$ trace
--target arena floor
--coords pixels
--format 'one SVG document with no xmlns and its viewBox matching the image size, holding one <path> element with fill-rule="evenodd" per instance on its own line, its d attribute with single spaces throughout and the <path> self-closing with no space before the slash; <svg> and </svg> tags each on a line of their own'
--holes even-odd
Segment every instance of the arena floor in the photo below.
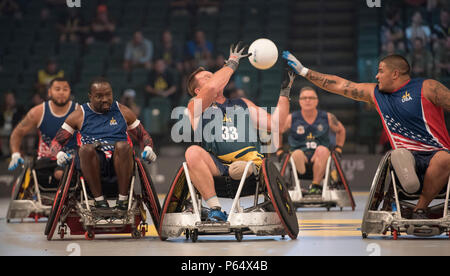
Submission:
<svg viewBox="0 0 450 276">
<path fill-rule="evenodd" d="M 160 241 L 153 226 L 149 230 L 145 238 L 138 240 L 132 239 L 130 235 L 98 235 L 94 241 L 86 241 L 83 236 L 73 236 L 67 235 L 63 241 L 56 237 L 51 242 L 47 241 L 43 233 L 46 220 L 42 219 L 38 224 L 33 221 L 6 223 L 5 218 L 9 199 L 0 199 L 0 255 L 72 255 L 147 255 L 170 256 L 290 256 L 317 255 L 355 255 L 359 256 L 382 255 L 450 255 L 449 237 L 443 235 L 438 237 L 425 239 L 408 236 L 402 236 L 395 242 L 390 235 L 384 236 L 371 236 L 363 241 L 359 230 L 368 193 L 354 193 L 357 206 L 356 211 L 352 212 L 350 208 L 345 208 L 343 212 L 336 208 L 327 213 L 325 209 L 300 209 L 298 213 L 300 232 L 297 240 L 283 239 L 279 236 L 267 237 L 245 236 L 243 242 L 237 242 L 234 236 L 200 236 L 196 244 L 186 240 L 184 236 L 166 241 Z M 230 209 L 231 201 L 223 200 L 224 210 Z"/>
</svg>

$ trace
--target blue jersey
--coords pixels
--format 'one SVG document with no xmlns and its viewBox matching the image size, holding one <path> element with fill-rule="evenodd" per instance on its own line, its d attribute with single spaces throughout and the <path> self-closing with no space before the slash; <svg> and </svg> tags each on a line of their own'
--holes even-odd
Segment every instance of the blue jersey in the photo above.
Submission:
<svg viewBox="0 0 450 276">
<path fill-rule="evenodd" d="M 379 91 L 378 86 L 375 87 L 374 95 L 376 106 L 393 149 L 404 148 L 414 151 L 432 151 L 442 149 L 450 149 L 450 140 L 448 132 L 446 128 L 443 109 L 434 105 L 424 97 L 422 91 L 423 79 L 412 79 L 394 93 L 384 93 Z"/>
<path fill-rule="evenodd" d="M 319 109 L 317 116 L 315 120 L 312 124 L 307 123 L 303 117 L 301 111 L 293 112 L 292 114 L 291 127 L 289 133 L 288 141 L 290 146 L 291 151 L 299 149 L 305 152 L 308 151 L 315 151 L 316 148 L 321 145 L 329 148 L 330 146 L 329 126 L 328 117 L 328 113 Z"/>
<path fill-rule="evenodd" d="M 38 158 L 47 158 L 56 159 L 52 155 L 50 151 L 51 143 L 54 138 L 56 134 L 63 124 L 68 116 L 75 110 L 77 104 L 72 101 L 69 108 L 65 114 L 58 116 L 54 114 L 48 101 L 43 103 L 44 108 L 42 117 L 41 121 L 38 125 L 39 144 L 38 149 Z M 62 150 L 68 153 L 73 154 L 77 146 L 75 137 L 72 137 Z"/>
<path fill-rule="evenodd" d="M 80 131 L 79 144 L 83 145 L 86 144 L 92 144 L 96 143 L 109 144 L 102 147 L 101 150 L 106 152 L 114 150 L 113 144 L 122 141 L 128 142 L 127 125 L 126 121 L 119 108 L 118 102 L 114 101 L 109 111 L 105 113 L 100 113 L 93 111 L 88 103 L 83 104 L 81 108 L 84 114 L 83 124 Z"/>
</svg>

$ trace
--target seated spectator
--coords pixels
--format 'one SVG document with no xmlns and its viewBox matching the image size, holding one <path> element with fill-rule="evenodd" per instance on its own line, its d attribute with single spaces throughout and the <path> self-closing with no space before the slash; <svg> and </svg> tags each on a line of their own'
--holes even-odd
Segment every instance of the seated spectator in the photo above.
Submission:
<svg viewBox="0 0 450 276">
<path fill-rule="evenodd" d="M 446 43 L 446 39 L 450 34 L 450 28 L 449 11 L 447 10 L 441 10 L 440 15 L 440 21 L 439 23 L 434 25 L 432 29 L 432 33 L 433 49 L 435 51 L 439 51 L 438 48 L 442 45 Z"/>
<path fill-rule="evenodd" d="M 22 12 L 19 4 L 14 0 L 0 0 L 0 16 L 10 17 L 14 17 L 16 19 L 22 19 Z"/>
<path fill-rule="evenodd" d="M 1 106 L 0 127 L 1 135 L 9 135 L 12 130 L 20 121 L 25 113 L 25 111 L 22 106 L 17 105 L 15 97 L 15 93 L 13 91 L 9 91 L 4 94 L 3 101 Z"/>
<path fill-rule="evenodd" d="M 159 97 L 170 98 L 174 106 L 177 102 L 177 85 L 175 75 L 168 69 L 166 64 L 163 59 L 159 59 L 155 61 L 154 67 L 150 74 L 148 82 L 145 89 L 147 93 L 147 99 L 150 97 Z"/>
<path fill-rule="evenodd" d="M 178 44 L 173 43 L 172 33 L 168 30 L 162 31 L 160 44 L 156 51 L 156 58 L 164 60 L 169 68 L 176 69 L 178 72 L 182 72 L 183 68 L 182 59 L 182 50 Z"/>
<path fill-rule="evenodd" d="M 135 99 L 136 95 L 136 91 L 133 89 L 126 89 L 123 93 L 123 94 L 120 100 L 120 103 L 126 106 L 132 110 L 135 114 L 138 118 L 140 114 L 140 107 L 136 104 Z"/>
<path fill-rule="evenodd" d="M 84 22 L 82 18 L 79 14 L 79 10 L 75 8 L 70 8 L 72 9 L 68 9 L 68 12 L 62 15 L 58 22 L 56 26 L 59 32 L 60 38 L 60 42 L 79 42 L 83 40 L 85 35 L 89 32 L 89 28 Z"/>
<path fill-rule="evenodd" d="M 384 45 L 389 42 L 393 42 L 395 46 L 396 44 L 403 43 L 404 37 L 403 26 L 401 25 L 400 14 L 399 10 L 395 8 L 391 8 L 387 10 L 386 19 L 381 28 L 381 43 Z"/>
<path fill-rule="evenodd" d="M 132 70 L 132 68 L 139 67 L 143 67 L 147 69 L 151 68 L 154 51 L 153 42 L 143 37 L 142 31 L 135 32 L 132 40 L 127 43 L 125 51 L 124 60 L 124 69 L 128 71 Z"/>
<path fill-rule="evenodd" d="M 439 78 L 445 76 L 450 76 L 450 36 L 446 36 L 448 37 L 445 40 L 445 44 L 440 46 L 437 51 L 435 55 L 435 61 L 434 59 L 436 77 Z"/>
<path fill-rule="evenodd" d="M 211 42 L 206 40 L 204 32 L 200 30 L 196 30 L 194 37 L 194 40 L 187 41 L 187 52 L 188 56 L 196 60 L 198 66 L 203 66 L 201 67 L 209 68 L 211 64 L 212 60 L 212 54 L 214 50 Z"/>
<path fill-rule="evenodd" d="M 38 71 L 38 76 L 37 80 L 36 89 L 42 94 L 40 95 L 45 95 L 47 91 L 47 87 L 50 82 L 54 79 L 56 78 L 60 78 L 64 77 L 64 72 L 61 68 L 60 70 L 57 63 L 53 58 L 50 58 L 47 62 L 46 66 L 45 68 Z"/>
<path fill-rule="evenodd" d="M 433 57 L 430 51 L 424 47 L 423 41 L 420 37 L 416 37 L 414 41 L 414 48 L 412 52 L 408 55 L 408 59 L 410 63 L 412 69 L 411 74 L 414 77 L 419 77 L 428 78 L 432 76 L 433 71 Z"/>
<path fill-rule="evenodd" d="M 428 47 L 430 40 L 431 35 L 431 31 L 429 27 L 423 24 L 422 14 L 418 11 L 413 14 L 411 26 L 406 29 L 406 36 L 408 43 L 408 47 L 409 49 L 413 49 L 413 45 L 415 41 L 416 38 L 420 38 L 423 41 L 424 47 Z"/>
<path fill-rule="evenodd" d="M 217 14 L 219 10 L 220 2 L 216 0 L 196 0 L 197 9 L 199 14 L 204 14 L 213 15 Z"/>
<path fill-rule="evenodd" d="M 403 43 L 399 43 L 397 47 L 396 47 L 395 43 L 391 41 L 386 44 L 382 45 L 382 49 L 381 56 L 385 57 L 386 56 L 395 54 L 406 55 L 406 51 Z"/>
<path fill-rule="evenodd" d="M 196 6 L 194 2 L 194 0 L 173 0 L 171 1 L 170 2 L 170 14 L 175 16 L 184 15 L 190 15 L 194 14 L 196 10 Z"/>
<path fill-rule="evenodd" d="M 29 110 L 34 107 L 44 102 L 45 101 L 41 94 L 37 92 L 33 94 L 31 99 L 31 103 L 28 105 L 27 110 Z"/>
<path fill-rule="evenodd" d="M 114 22 L 109 18 L 107 6 L 105 5 L 99 5 L 97 8 L 96 16 L 93 21 L 91 25 L 91 34 L 85 43 L 90 44 L 96 41 L 105 42 L 116 43 L 119 39 L 115 34 L 116 26 Z"/>
</svg>

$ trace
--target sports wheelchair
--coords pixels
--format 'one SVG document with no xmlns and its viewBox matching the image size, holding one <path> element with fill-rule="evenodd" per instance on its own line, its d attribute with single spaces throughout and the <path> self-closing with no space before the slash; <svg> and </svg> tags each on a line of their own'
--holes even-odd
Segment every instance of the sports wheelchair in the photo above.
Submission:
<svg viewBox="0 0 450 276">
<path fill-rule="evenodd" d="M 427 211 L 429 219 L 413 220 L 411 216 L 415 207 L 414 201 L 418 200 L 421 192 L 421 188 L 413 194 L 407 192 L 413 189 L 400 182 L 391 161 L 393 151 L 389 151 L 384 156 L 380 162 L 373 180 L 361 227 L 362 237 L 367 238 L 369 234 L 381 234 L 385 235 L 390 230 L 394 241 L 403 233 L 420 237 L 427 237 L 440 235 L 445 232 L 449 233 L 450 227 L 450 217 L 448 212 L 449 206 L 450 178 L 447 185 L 434 201 L 436 205 L 429 207 Z M 444 202 L 438 203 L 435 201 L 442 201 L 444 198 Z"/>
<path fill-rule="evenodd" d="M 49 216 L 52 208 L 53 201 L 58 185 L 58 181 L 53 176 L 54 171 L 57 166 L 56 161 L 44 160 L 37 160 L 31 157 L 27 157 L 13 185 L 10 204 L 9 205 L 6 218 L 8 223 L 13 219 L 18 219 L 33 218 L 37 223 L 40 218 Z"/>
<path fill-rule="evenodd" d="M 132 237 L 137 239 L 145 236 L 148 228 L 146 221 L 147 214 L 145 210 L 144 204 L 150 212 L 154 224 L 159 230 L 160 213 L 161 207 L 148 170 L 141 159 L 134 158 L 134 174 L 131 180 L 129 196 L 129 203 L 127 212 L 114 209 L 102 210 L 95 208 L 87 186 L 81 172 L 75 168 L 75 157 L 69 166 L 66 167 L 64 174 L 57 191 L 52 209 L 45 230 L 45 234 L 48 240 L 52 239 L 56 229 L 61 239 L 68 233 L 67 226 L 70 230 L 70 235 L 85 235 L 86 240 L 93 240 L 96 234 L 131 234 Z M 117 184 L 115 179 L 106 180 L 102 179 L 103 192 L 107 199 L 117 195 Z M 135 190 L 136 176 L 139 176 L 141 192 L 136 194 Z"/>
<path fill-rule="evenodd" d="M 186 162 L 184 162 L 178 171 L 163 204 L 159 234 L 163 241 L 171 237 L 178 237 L 184 233 L 187 239 L 196 242 L 199 235 L 223 235 L 234 234 L 237 241 L 242 241 L 244 235 L 253 234 L 258 236 L 279 235 L 283 237 L 287 234 L 292 239 L 296 239 L 299 231 L 299 227 L 295 209 L 290 198 L 287 188 L 275 165 L 268 160 L 264 159 L 258 175 L 252 175 L 246 178 L 249 167 L 253 165 L 251 161 L 247 163 L 241 180 L 234 180 L 229 177 L 214 177 L 216 192 L 218 197 L 234 198 L 227 222 L 216 222 L 206 221 L 206 208 L 202 207 L 202 198 L 192 184 Z M 240 198 L 253 196 L 253 205 L 244 209 L 240 204 Z"/>
<path fill-rule="evenodd" d="M 306 170 L 305 174 L 301 175 L 297 172 L 294 160 L 290 154 L 286 154 L 282 159 L 280 172 L 288 185 L 289 189 L 289 193 L 292 199 L 294 205 L 298 208 L 316 208 L 325 207 L 329 212 L 332 207 L 339 207 L 342 212 L 344 207 L 351 207 L 354 212 L 356 205 L 353 196 L 340 163 L 339 159 L 333 151 L 327 161 L 325 176 L 323 182 L 323 189 L 321 195 L 308 195 L 305 190 L 302 190 L 300 179 L 307 180 L 312 180 L 312 164 L 306 164 Z"/>
</svg>

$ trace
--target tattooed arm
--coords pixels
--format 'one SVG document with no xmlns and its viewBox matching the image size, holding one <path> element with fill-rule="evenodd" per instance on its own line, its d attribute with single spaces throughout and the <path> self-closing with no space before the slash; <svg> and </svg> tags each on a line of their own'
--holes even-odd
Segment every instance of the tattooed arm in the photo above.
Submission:
<svg viewBox="0 0 450 276">
<path fill-rule="evenodd" d="M 346 137 L 346 132 L 345 128 L 341 122 L 336 118 L 336 116 L 331 113 L 328 113 L 328 116 L 329 126 L 332 131 L 336 133 L 336 146 L 341 147 L 341 149 L 344 145 Z"/>
<path fill-rule="evenodd" d="M 119 104 L 120 109 L 127 123 L 128 127 L 128 132 L 135 140 L 139 141 L 140 145 L 141 148 L 145 148 L 147 146 L 151 146 L 149 147 L 153 148 L 153 141 L 151 137 L 147 131 L 144 128 L 142 124 L 137 118 L 135 114 L 127 107 L 121 104 Z"/>
<path fill-rule="evenodd" d="M 287 60 L 288 65 L 298 74 L 304 77 L 316 85 L 323 89 L 336 94 L 342 95 L 349 98 L 359 101 L 369 102 L 367 103 L 373 104 L 374 93 L 375 83 L 355 83 L 339 77 L 338 76 L 323 74 L 309 69 L 303 66 L 297 58 L 288 51 L 283 51 L 283 58 Z"/>
<path fill-rule="evenodd" d="M 450 112 L 450 90 L 442 84 L 440 82 L 430 79 L 424 81 L 423 85 L 423 89 L 424 97 L 435 105 L 443 108 L 445 111 Z"/>
<path fill-rule="evenodd" d="M 56 134 L 55 138 L 52 140 L 50 149 L 52 156 L 56 156 L 58 153 L 67 143 L 72 137 L 76 130 L 81 129 L 84 117 L 83 111 L 81 109 L 77 109 L 68 116 L 58 132 Z"/>
<path fill-rule="evenodd" d="M 21 145 L 23 137 L 31 132 L 37 128 L 43 114 L 43 103 L 31 109 L 15 128 L 12 132 L 10 138 L 10 148 L 12 153 L 19 152 Z"/>
<path fill-rule="evenodd" d="M 330 92 L 344 96 L 358 101 L 362 101 L 374 104 L 373 98 L 376 85 L 375 83 L 355 83 L 337 76 L 324 74 L 310 70 L 309 70 L 305 77 L 307 79 L 319 87 Z"/>
</svg>

